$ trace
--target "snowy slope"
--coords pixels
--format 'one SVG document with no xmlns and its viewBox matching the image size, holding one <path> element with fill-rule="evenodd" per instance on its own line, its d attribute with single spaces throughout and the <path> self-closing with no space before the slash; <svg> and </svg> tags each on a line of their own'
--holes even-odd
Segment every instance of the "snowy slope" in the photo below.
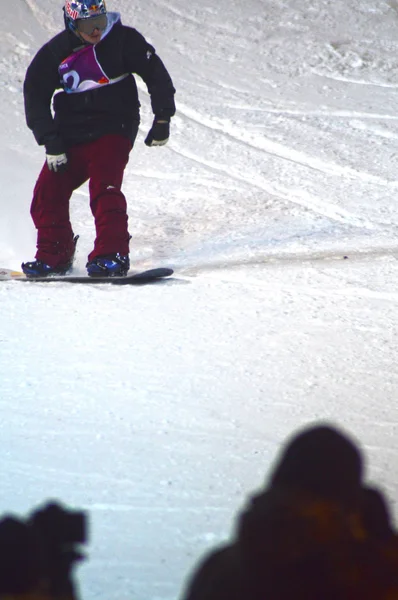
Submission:
<svg viewBox="0 0 398 600">
<path fill-rule="evenodd" d="M 398 409 L 397 405 L 398 203 L 398 9 L 396 4 L 371 0 L 288 0 L 210 1 L 108 0 L 108 8 L 121 11 L 124 23 L 135 26 L 154 44 L 170 71 L 177 89 L 178 115 L 173 119 L 171 141 L 165 148 L 148 148 L 142 143 L 152 120 L 147 93 L 141 81 L 142 127 L 127 170 L 124 187 L 129 203 L 132 260 L 138 265 L 171 265 L 177 272 L 173 281 L 142 288 L 1 283 L 0 344 L 1 511 L 25 512 L 46 498 L 55 497 L 90 511 L 92 526 L 90 561 L 79 569 L 83 598 L 166 600 L 178 597 L 184 577 L 204 550 L 229 535 L 233 518 L 248 493 L 261 484 L 285 435 L 310 420 L 326 419 L 342 425 L 360 439 L 369 460 L 368 477 L 387 488 L 393 502 L 398 492 L 396 469 Z M 14 0 L 16 12 L 4 14 L 0 67 L 0 166 L 2 186 L 0 233 L 0 266 L 15 268 L 35 254 L 35 234 L 29 215 L 31 192 L 44 156 L 24 124 L 22 84 L 27 65 L 42 43 L 62 27 L 61 3 L 50 0 Z M 94 234 L 85 186 L 71 199 L 74 230 L 81 235 L 75 271 L 82 273 Z"/>
</svg>

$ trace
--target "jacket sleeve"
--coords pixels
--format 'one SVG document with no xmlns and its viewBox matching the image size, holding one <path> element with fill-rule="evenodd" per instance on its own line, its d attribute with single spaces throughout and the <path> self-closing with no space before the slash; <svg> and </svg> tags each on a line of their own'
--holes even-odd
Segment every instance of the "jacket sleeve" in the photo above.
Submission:
<svg viewBox="0 0 398 600">
<path fill-rule="evenodd" d="M 136 74 L 140 76 L 146 84 L 151 100 L 152 111 L 156 117 L 170 118 L 174 115 L 176 110 L 174 101 L 175 89 L 171 78 L 165 66 L 153 47 L 145 39 L 138 31 L 132 28 L 126 27 L 126 31 L 124 43 L 124 62 L 128 71 Z"/>
<path fill-rule="evenodd" d="M 46 145 L 48 152 L 56 154 L 64 152 L 63 141 L 59 139 L 56 126 L 51 111 L 51 103 L 53 95 L 56 89 L 60 88 L 58 69 L 54 58 L 47 44 L 41 48 L 32 61 L 27 70 L 24 83 L 24 100 L 26 121 L 28 126 L 32 131 L 36 140 L 39 145 Z"/>
</svg>

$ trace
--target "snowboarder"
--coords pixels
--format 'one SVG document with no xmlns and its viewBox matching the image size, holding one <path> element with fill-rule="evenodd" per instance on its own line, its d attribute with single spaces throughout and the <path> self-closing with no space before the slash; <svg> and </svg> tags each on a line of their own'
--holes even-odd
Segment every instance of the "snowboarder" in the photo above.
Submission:
<svg viewBox="0 0 398 600">
<path fill-rule="evenodd" d="M 24 93 L 26 120 L 39 145 L 45 145 L 46 159 L 34 189 L 31 213 L 37 232 L 37 245 L 36 260 L 22 264 L 22 269 L 27 276 L 34 277 L 66 273 L 72 266 L 76 240 L 70 223 L 69 202 L 73 192 L 89 179 L 90 207 L 95 220 L 96 240 L 86 266 L 89 276 L 117 276 L 126 275 L 130 266 L 128 221 L 126 200 L 121 190 L 123 176 L 139 127 L 139 100 L 134 74 L 138 74 L 147 85 L 155 120 L 144 142 L 149 146 L 165 145 L 168 141 L 171 117 L 175 114 L 174 89 L 170 75 L 155 50 L 136 29 L 123 25 L 119 13 L 106 11 L 105 0 L 66 0 L 64 8 L 65 30 L 54 37 L 39 50 L 28 68 L 24 84 Z"/>
</svg>

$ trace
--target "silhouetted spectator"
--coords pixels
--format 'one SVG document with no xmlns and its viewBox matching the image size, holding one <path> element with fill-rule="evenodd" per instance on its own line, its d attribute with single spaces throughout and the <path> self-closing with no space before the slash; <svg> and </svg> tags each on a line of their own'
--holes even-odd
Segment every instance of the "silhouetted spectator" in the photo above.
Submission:
<svg viewBox="0 0 398 600">
<path fill-rule="evenodd" d="M 236 538 L 233 542 L 209 554 L 192 577 L 183 596 L 184 600 L 354 600 L 396 598 L 391 593 L 395 585 L 395 548 L 391 547 L 388 560 L 370 537 L 385 533 L 388 520 L 378 504 L 377 511 L 369 507 L 376 500 L 373 492 L 364 492 L 362 485 L 363 465 L 361 453 L 356 444 L 336 429 L 328 426 L 315 426 L 306 429 L 292 438 L 280 454 L 265 490 L 254 496 L 238 520 Z"/>
<path fill-rule="evenodd" d="M 34 511 L 25 519 L 18 519 L 12 516 L 7 516 L 0 520 L 0 600 L 78 600 L 77 586 L 74 577 L 74 570 L 77 563 L 84 559 L 81 548 L 87 541 L 87 518 L 84 512 L 69 510 L 57 503 L 51 503 Z"/>
<path fill-rule="evenodd" d="M 13 517 L 6 517 L 0 521 L 0 597 L 26 594 L 33 591 L 44 593 L 45 584 L 45 571 L 44 558 L 41 551 L 40 543 L 35 531 L 25 523 Z"/>
<path fill-rule="evenodd" d="M 375 488 L 367 487 L 363 489 L 362 503 L 363 501 L 363 523 L 368 535 L 374 539 L 387 540 L 391 538 L 395 533 L 392 525 L 390 511 L 386 501 L 381 491 Z"/>
</svg>

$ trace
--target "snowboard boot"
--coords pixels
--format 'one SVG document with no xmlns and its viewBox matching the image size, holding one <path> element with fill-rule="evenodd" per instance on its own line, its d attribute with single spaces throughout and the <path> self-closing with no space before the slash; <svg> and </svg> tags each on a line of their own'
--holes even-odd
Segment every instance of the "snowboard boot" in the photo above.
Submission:
<svg viewBox="0 0 398 600">
<path fill-rule="evenodd" d="M 67 263 L 62 264 L 52 267 L 40 260 L 36 260 L 24 263 L 22 263 L 21 268 L 27 277 L 33 278 L 38 277 L 45 277 L 53 275 L 65 275 L 68 271 L 72 269 L 75 255 L 76 246 L 79 236 L 77 235 L 73 237 L 74 247 L 74 251 L 72 256 Z"/>
<path fill-rule="evenodd" d="M 129 255 L 121 255 L 120 253 L 108 254 L 110 255 L 96 257 L 87 263 L 86 265 L 88 276 L 93 277 L 122 277 L 127 275 L 130 265 Z"/>
</svg>

